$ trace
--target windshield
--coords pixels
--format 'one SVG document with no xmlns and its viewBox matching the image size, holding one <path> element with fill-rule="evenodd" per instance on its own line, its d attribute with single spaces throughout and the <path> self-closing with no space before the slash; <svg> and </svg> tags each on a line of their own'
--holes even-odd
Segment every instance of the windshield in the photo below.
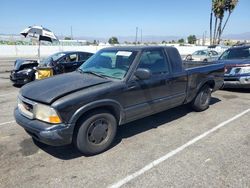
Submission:
<svg viewBox="0 0 250 188">
<path fill-rule="evenodd" d="M 136 56 L 137 52 L 133 51 L 113 50 L 101 50 L 85 62 L 79 69 L 83 72 L 90 72 L 98 74 L 102 76 L 118 79 L 120 79 L 124 78 Z"/>
<path fill-rule="evenodd" d="M 220 59 L 223 60 L 238 59 L 250 59 L 250 47 L 246 47 L 248 48 L 233 48 L 226 51 L 221 55 Z"/>
<path fill-rule="evenodd" d="M 207 51 L 205 51 L 199 50 L 201 51 L 197 51 L 192 54 L 194 55 L 206 55 L 207 53 Z"/>
<path fill-rule="evenodd" d="M 41 63 L 43 65 L 50 65 L 51 63 L 56 61 L 60 58 L 66 54 L 61 52 L 60 52 L 55 54 L 54 54 L 42 60 Z"/>
</svg>

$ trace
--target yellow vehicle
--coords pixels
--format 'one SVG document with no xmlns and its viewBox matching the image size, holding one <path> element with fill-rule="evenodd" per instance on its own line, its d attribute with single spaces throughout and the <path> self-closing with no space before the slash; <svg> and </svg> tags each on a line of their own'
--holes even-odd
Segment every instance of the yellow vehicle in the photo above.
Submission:
<svg viewBox="0 0 250 188">
<path fill-rule="evenodd" d="M 50 67 L 37 67 L 37 70 L 35 74 L 36 75 L 36 79 L 38 80 L 53 76 L 53 69 Z"/>
</svg>

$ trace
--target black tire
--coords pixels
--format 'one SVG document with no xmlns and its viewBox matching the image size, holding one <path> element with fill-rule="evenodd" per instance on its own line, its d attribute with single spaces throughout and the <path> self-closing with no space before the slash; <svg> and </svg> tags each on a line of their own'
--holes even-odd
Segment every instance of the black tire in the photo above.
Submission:
<svg viewBox="0 0 250 188">
<path fill-rule="evenodd" d="M 209 108 L 210 103 L 211 99 L 211 89 L 208 85 L 204 85 L 199 91 L 197 95 L 191 103 L 192 107 L 195 111 L 199 111 L 197 112 L 203 111 Z"/>
<path fill-rule="evenodd" d="M 185 61 L 192 61 L 192 55 L 190 54 L 186 56 Z"/>
<path fill-rule="evenodd" d="M 102 152 L 108 149 L 112 143 L 115 137 L 117 129 L 117 122 L 115 117 L 110 113 L 107 111 L 99 110 L 95 112 L 90 114 L 85 118 L 79 121 L 79 123 L 77 129 L 75 133 L 74 140 L 75 147 L 82 153 L 88 155 L 94 155 Z"/>
<path fill-rule="evenodd" d="M 206 59 L 204 59 L 203 62 L 206 63 L 209 61 Z"/>
</svg>

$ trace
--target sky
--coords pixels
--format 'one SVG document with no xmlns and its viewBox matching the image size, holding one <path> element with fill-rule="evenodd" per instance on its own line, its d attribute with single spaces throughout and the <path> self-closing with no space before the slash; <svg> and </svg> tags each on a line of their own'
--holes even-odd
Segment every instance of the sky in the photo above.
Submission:
<svg viewBox="0 0 250 188">
<path fill-rule="evenodd" d="M 53 31 L 56 35 L 65 36 L 70 36 L 72 27 L 74 37 L 79 36 L 99 37 L 122 36 L 134 36 L 136 28 L 142 29 L 143 35 L 166 36 L 187 36 L 191 34 L 201 35 L 205 32 L 209 33 L 209 21 L 211 5 L 211 0 L 121 0 L 39 0 L 1 0 L 0 5 L 0 34 L 17 34 L 26 27 L 32 25 L 41 25 Z M 239 3 L 232 15 L 227 27 L 224 34 L 238 34 L 246 32 L 250 32 L 250 0 L 239 0 Z"/>
</svg>

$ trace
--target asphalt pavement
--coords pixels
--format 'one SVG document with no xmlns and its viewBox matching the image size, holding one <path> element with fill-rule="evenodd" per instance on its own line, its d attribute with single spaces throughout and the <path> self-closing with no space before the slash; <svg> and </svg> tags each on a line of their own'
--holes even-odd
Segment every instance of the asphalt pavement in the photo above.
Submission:
<svg viewBox="0 0 250 188">
<path fill-rule="evenodd" d="M 0 74 L 0 187 L 108 187 L 225 187 L 245 188 L 250 187 L 250 94 L 250 90 L 221 90 L 213 94 L 210 108 L 202 113 L 194 112 L 187 106 L 183 106 L 166 111 L 119 127 L 115 142 L 109 150 L 96 156 L 83 156 L 71 146 L 53 147 L 33 142 L 30 136 L 14 121 L 13 112 L 16 105 L 16 99 L 19 89 L 13 86 L 9 79 L 9 73 L 5 70 L 10 70 L 13 65 L 12 61 L 0 61 L 0 66 L 5 65 Z"/>
</svg>

